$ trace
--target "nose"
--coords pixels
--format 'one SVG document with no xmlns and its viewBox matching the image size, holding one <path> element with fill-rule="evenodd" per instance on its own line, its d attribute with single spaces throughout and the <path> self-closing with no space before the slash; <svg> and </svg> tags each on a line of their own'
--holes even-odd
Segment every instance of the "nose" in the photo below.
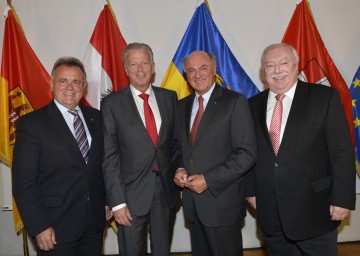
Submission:
<svg viewBox="0 0 360 256">
<path fill-rule="evenodd" d="M 274 67 L 274 69 L 275 73 L 279 73 L 280 71 L 280 65 L 279 64 L 275 64 Z"/>
</svg>

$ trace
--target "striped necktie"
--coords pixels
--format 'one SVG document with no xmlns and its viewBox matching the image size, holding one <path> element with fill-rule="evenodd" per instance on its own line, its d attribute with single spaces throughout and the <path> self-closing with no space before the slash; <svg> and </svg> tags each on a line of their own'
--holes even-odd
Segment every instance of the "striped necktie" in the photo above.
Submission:
<svg viewBox="0 0 360 256">
<path fill-rule="evenodd" d="M 285 94 L 280 94 L 276 95 L 276 97 L 277 102 L 274 108 L 271 120 L 269 132 L 273 147 L 275 155 L 277 155 L 280 147 L 280 142 L 281 128 L 282 118 L 283 106 L 282 101 L 285 96 Z"/>
<path fill-rule="evenodd" d="M 78 110 L 74 109 L 69 109 L 68 112 L 74 116 L 74 120 L 73 121 L 75 137 L 76 140 L 80 150 L 86 163 L 88 163 L 89 153 L 89 145 L 86 134 L 85 130 L 84 125 L 78 113 Z"/>
</svg>

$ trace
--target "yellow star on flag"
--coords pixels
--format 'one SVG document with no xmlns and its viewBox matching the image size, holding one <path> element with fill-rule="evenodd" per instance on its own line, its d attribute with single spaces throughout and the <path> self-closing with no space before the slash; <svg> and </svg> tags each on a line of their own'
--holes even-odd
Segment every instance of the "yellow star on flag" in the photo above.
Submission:
<svg viewBox="0 0 360 256">
<path fill-rule="evenodd" d="M 358 79 L 356 78 L 353 82 L 352 85 L 353 83 L 355 89 L 357 87 L 360 86 L 360 79 Z"/>
</svg>

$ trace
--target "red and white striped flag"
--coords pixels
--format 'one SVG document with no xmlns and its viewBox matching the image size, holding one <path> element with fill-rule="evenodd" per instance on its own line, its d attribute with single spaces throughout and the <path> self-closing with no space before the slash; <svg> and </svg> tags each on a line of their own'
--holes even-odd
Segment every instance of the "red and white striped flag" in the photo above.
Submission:
<svg viewBox="0 0 360 256">
<path fill-rule="evenodd" d="M 108 3 L 104 5 L 104 8 L 99 16 L 88 47 L 83 60 L 87 74 L 88 88 L 84 103 L 90 105 L 95 108 L 99 109 L 101 100 L 105 96 L 113 91 L 116 91 L 125 87 L 129 84 L 129 81 L 125 71 L 121 57 L 123 51 L 127 44 L 122 36 L 116 21 L 116 19 Z"/>
<path fill-rule="evenodd" d="M 292 45 L 296 49 L 299 54 L 299 63 L 300 79 L 312 83 L 317 83 L 327 85 L 337 89 L 340 95 L 342 103 L 349 125 L 352 138 L 354 142 L 354 130 L 352 108 L 352 99 L 347 85 L 329 54 L 317 28 L 307 0 L 302 0 L 297 6 L 295 10 L 281 42 Z"/>
</svg>

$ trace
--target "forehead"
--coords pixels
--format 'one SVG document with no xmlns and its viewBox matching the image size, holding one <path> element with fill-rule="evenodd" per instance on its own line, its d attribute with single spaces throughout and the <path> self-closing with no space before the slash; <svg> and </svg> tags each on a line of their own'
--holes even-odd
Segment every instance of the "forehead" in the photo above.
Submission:
<svg viewBox="0 0 360 256">
<path fill-rule="evenodd" d="M 76 76 L 82 76 L 84 75 L 81 69 L 77 66 L 72 66 L 62 65 L 55 69 L 55 76 L 65 76 L 69 75 Z"/>
<path fill-rule="evenodd" d="M 211 59 L 210 58 L 206 53 L 201 52 L 198 52 L 191 54 L 188 58 L 186 62 L 186 66 L 189 67 L 194 67 L 206 65 L 211 65 L 212 63 Z"/>
<path fill-rule="evenodd" d="M 150 57 L 148 53 L 145 49 L 133 49 L 129 51 L 127 55 L 127 59 L 144 58 L 149 59 Z"/>
</svg>

